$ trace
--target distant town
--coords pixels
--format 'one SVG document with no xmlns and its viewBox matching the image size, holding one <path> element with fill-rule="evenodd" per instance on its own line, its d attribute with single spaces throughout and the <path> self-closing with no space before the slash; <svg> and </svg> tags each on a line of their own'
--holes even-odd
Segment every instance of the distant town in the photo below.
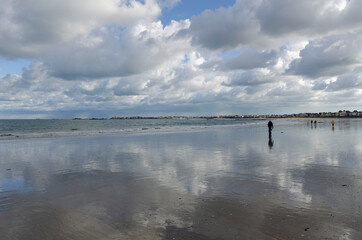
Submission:
<svg viewBox="0 0 362 240">
<path fill-rule="evenodd" d="M 277 114 L 255 115 L 231 115 L 209 116 L 200 116 L 196 117 L 184 116 L 163 116 L 155 117 L 137 116 L 133 116 L 129 117 L 123 116 L 124 117 L 116 116 L 109 119 L 169 119 L 258 119 L 281 118 L 358 118 L 362 117 L 362 111 L 358 111 L 356 110 L 352 111 L 346 110 L 341 110 L 337 112 L 330 112 L 308 113 L 286 114 Z M 106 118 L 73 118 L 73 120 L 109 120 Z"/>
</svg>

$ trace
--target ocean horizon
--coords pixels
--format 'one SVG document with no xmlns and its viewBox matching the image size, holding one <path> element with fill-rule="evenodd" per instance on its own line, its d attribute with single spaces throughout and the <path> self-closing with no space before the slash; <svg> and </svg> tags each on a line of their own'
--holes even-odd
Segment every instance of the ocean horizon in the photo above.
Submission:
<svg viewBox="0 0 362 240">
<path fill-rule="evenodd" d="M 150 133 L 167 132 L 190 131 L 203 130 L 213 128 L 237 128 L 262 127 L 266 126 L 266 120 L 245 120 L 223 119 L 201 119 L 193 118 L 191 119 L 118 119 L 96 120 L 52 119 L 9 120 L 0 120 L 0 139 L 26 138 L 57 137 L 85 136 L 106 135 L 113 135 L 137 133 Z M 275 120 L 276 124 L 303 124 L 302 120 Z"/>
</svg>

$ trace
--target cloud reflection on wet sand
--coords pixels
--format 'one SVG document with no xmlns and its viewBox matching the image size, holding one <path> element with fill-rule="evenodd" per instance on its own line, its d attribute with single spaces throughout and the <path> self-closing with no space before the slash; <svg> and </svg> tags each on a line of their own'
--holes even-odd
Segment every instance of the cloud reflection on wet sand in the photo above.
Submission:
<svg viewBox="0 0 362 240">
<path fill-rule="evenodd" d="M 3 141 L 0 147 L 0 186 L 0 233 L 3 239 L 205 239 L 303 239 L 307 237 L 314 239 L 360 239 L 362 235 L 360 231 L 362 216 L 360 205 L 362 198 L 361 190 L 362 184 L 360 149 L 359 143 L 362 138 L 359 122 L 353 122 L 332 132 L 328 125 L 319 124 L 318 128 L 312 129 L 306 126 L 277 126 L 273 133 L 273 148 L 269 147 L 266 129 L 259 128 L 243 129 L 218 129 L 200 132 L 175 133 L 112 137 L 45 139 L 34 139 Z"/>
</svg>

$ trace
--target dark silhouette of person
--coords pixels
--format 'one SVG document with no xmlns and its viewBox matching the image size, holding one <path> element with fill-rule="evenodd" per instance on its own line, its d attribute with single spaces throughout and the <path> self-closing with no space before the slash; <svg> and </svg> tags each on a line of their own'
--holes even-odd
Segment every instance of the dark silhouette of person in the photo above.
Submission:
<svg viewBox="0 0 362 240">
<path fill-rule="evenodd" d="M 314 124 L 314 125 L 316 129 L 317 122 L 315 119 Z"/>
<path fill-rule="evenodd" d="M 272 121 L 269 120 L 268 124 L 269 134 L 271 134 L 272 130 L 274 127 Z"/>
</svg>

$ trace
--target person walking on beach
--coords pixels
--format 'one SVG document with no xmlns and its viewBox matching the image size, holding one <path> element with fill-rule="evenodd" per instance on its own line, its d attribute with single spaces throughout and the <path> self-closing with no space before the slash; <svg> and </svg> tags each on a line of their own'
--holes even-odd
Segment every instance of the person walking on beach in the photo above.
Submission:
<svg viewBox="0 0 362 240">
<path fill-rule="evenodd" d="M 271 134 L 273 128 L 273 124 L 271 120 L 269 120 L 268 124 L 269 134 Z"/>
<path fill-rule="evenodd" d="M 332 121 L 331 124 L 332 122 L 332 127 L 334 127 L 334 123 L 335 123 L 333 119 Z"/>
</svg>

